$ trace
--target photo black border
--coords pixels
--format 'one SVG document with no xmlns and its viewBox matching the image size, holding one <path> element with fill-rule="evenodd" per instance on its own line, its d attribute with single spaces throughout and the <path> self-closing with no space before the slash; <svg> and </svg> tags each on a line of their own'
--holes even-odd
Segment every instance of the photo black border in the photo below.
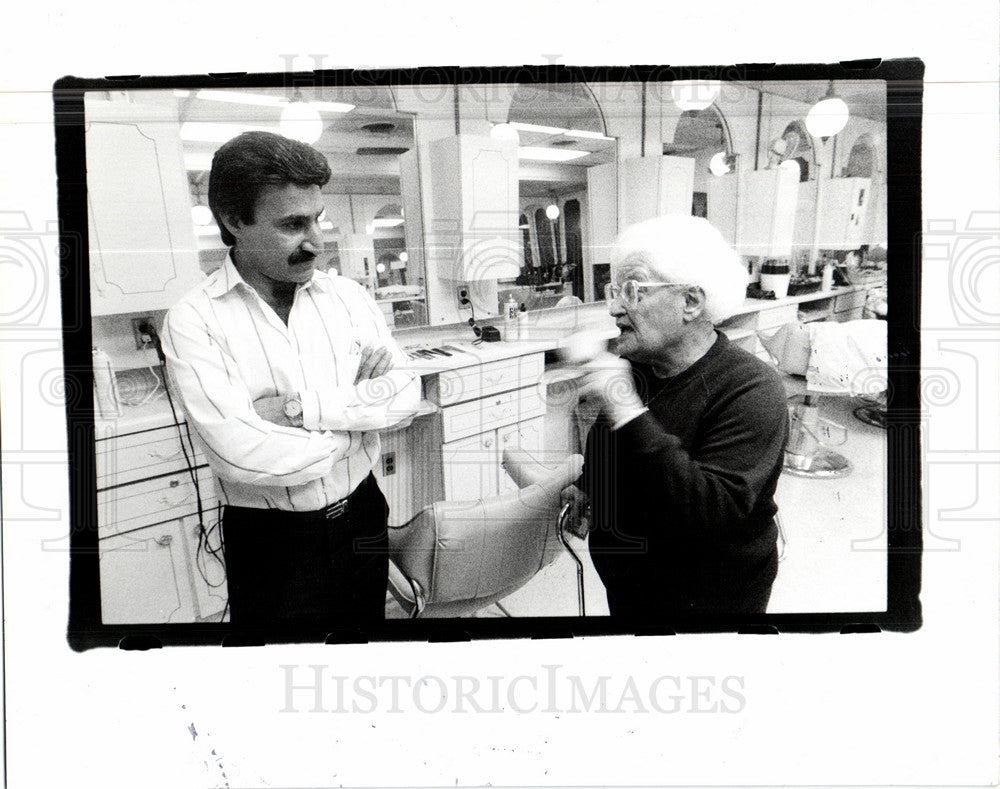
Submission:
<svg viewBox="0 0 1000 789">
<path fill-rule="evenodd" d="M 386 70 L 325 70 L 263 74 L 233 73 L 159 77 L 126 75 L 97 78 L 63 77 L 53 87 L 60 238 L 60 276 L 70 494 L 70 553 L 68 644 L 75 650 L 117 646 L 125 650 L 181 645 L 247 646 L 268 643 L 351 643 L 409 641 L 441 642 L 498 639 L 731 632 L 747 634 L 913 632 L 923 624 L 920 601 L 923 520 L 920 431 L 921 135 L 924 63 L 918 59 L 873 59 L 834 64 L 592 67 L 545 66 L 493 67 L 428 67 Z M 86 181 L 84 93 L 95 91 L 220 88 L 458 85 L 491 83 L 662 82 L 682 79 L 720 79 L 730 81 L 886 80 L 886 166 L 888 242 L 888 312 L 889 399 L 887 425 L 887 610 L 871 612 L 734 615 L 678 615 L 667 623 L 604 617 L 483 618 L 428 620 L 386 620 L 365 630 L 336 631 L 323 636 L 307 632 L 256 634 L 234 632 L 228 623 L 106 625 L 101 622 L 100 599 Z"/>
</svg>

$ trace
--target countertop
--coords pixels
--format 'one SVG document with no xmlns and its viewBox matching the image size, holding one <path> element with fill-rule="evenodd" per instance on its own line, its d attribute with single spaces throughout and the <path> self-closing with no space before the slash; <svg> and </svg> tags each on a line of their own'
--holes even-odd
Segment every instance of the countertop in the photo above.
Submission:
<svg viewBox="0 0 1000 789">
<path fill-rule="evenodd" d="M 463 324 L 402 330 L 393 333 L 402 350 L 410 352 L 430 348 L 444 348 L 452 355 L 410 359 L 409 368 L 422 377 L 446 371 L 561 348 L 572 333 L 587 331 L 609 340 L 619 334 L 603 301 L 529 313 L 526 325 L 528 338 L 509 341 L 476 343 L 471 327 Z M 97 438 L 106 438 L 175 424 L 166 399 L 162 396 L 145 406 L 123 407 L 123 414 L 117 418 L 96 420 Z M 774 300 L 747 299 L 734 316 L 846 294 L 884 282 L 885 274 L 881 272 L 860 283 L 834 289 L 828 292 L 818 292 Z M 728 330 L 722 325 L 719 329 L 728 334 L 739 333 L 739 329 Z"/>
</svg>

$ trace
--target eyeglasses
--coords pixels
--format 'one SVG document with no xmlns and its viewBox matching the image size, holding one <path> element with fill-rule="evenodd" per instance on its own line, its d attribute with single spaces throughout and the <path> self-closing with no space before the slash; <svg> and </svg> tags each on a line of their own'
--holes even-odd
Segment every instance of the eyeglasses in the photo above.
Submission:
<svg viewBox="0 0 1000 789">
<path fill-rule="evenodd" d="M 637 281 L 630 278 L 618 285 L 611 283 L 606 284 L 604 289 L 605 299 L 609 304 L 620 297 L 626 309 L 634 309 L 639 303 L 639 292 L 641 288 L 654 287 L 663 287 L 677 289 L 685 289 L 691 285 L 676 283 L 653 282 Z"/>
</svg>

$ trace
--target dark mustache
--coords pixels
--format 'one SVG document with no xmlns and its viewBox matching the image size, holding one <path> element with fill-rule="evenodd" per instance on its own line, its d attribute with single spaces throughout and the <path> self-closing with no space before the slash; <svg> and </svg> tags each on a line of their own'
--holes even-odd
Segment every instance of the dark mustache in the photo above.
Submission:
<svg viewBox="0 0 1000 789">
<path fill-rule="evenodd" d="M 298 264 L 311 261 L 316 258 L 316 254 L 306 251 L 298 251 L 289 256 L 289 263 L 294 264 Z"/>
</svg>

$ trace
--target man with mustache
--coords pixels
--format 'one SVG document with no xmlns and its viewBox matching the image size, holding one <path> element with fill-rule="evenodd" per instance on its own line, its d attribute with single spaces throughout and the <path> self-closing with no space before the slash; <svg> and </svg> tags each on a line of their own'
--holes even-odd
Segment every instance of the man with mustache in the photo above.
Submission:
<svg viewBox="0 0 1000 789">
<path fill-rule="evenodd" d="M 171 390 L 178 394 L 192 432 L 214 472 L 225 507 L 222 522 L 231 622 L 238 630 L 276 632 L 284 628 L 321 637 L 332 629 L 363 624 L 383 618 L 387 577 L 387 503 L 372 473 L 381 451 L 378 432 L 412 415 L 420 399 L 419 377 L 393 365 L 405 365 L 405 357 L 392 338 L 381 312 L 361 284 L 315 269 L 324 246 L 319 223 L 325 209 L 321 191 L 332 175 L 325 157 L 310 146 L 267 132 L 245 132 L 222 146 L 214 155 L 209 183 L 209 205 L 230 252 L 223 266 L 169 310 L 161 331 Z"/>
<path fill-rule="evenodd" d="M 611 615 L 664 624 L 680 613 L 765 613 L 777 567 L 775 492 L 789 432 L 783 380 L 774 368 L 732 344 L 714 327 L 743 304 L 747 275 L 738 255 L 706 220 L 688 216 L 665 216 L 632 226 L 614 243 L 607 305 L 621 332 L 613 353 L 601 353 L 584 365 L 583 392 L 602 412 L 588 437 L 582 478 L 564 491 L 564 501 L 574 504 L 579 533 L 588 528 L 581 514 L 589 501 L 591 508 L 590 554 L 606 588 Z"/>
</svg>

